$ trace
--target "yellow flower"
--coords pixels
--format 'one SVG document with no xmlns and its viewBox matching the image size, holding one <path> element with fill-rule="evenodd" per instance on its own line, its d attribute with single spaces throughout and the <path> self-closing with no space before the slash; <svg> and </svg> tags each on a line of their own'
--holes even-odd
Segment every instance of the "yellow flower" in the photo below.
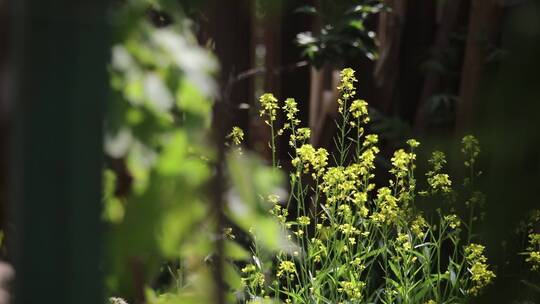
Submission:
<svg viewBox="0 0 540 304">
<path fill-rule="evenodd" d="M 264 121 L 268 124 L 272 124 L 271 123 L 276 120 L 276 116 L 278 107 L 278 101 L 274 96 L 274 95 L 270 93 L 266 93 L 261 96 L 259 100 L 261 107 L 259 114 L 261 117 L 266 115 L 269 120 Z"/>
<path fill-rule="evenodd" d="M 534 271 L 539 271 L 540 269 L 540 234 L 536 233 L 533 233 L 529 234 L 529 246 L 526 251 L 527 256 L 526 261 L 527 263 L 531 264 L 531 269 Z"/>
<path fill-rule="evenodd" d="M 297 125 L 299 122 L 295 117 L 297 112 L 299 111 L 297 107 L 297 104 L 294 98 L 287 98 L 285 101 L 285 105 L 282 107 L 285 112 L 287 118 L 293 125 Z"/>
<path fill-rule="evenodd" d="M 469 267 L 469 271 L 471 274 L 471 280 L 473 285 L 468 290 L 469 293 L 474 296 L 478 295 L 484 287 L 491 283 L 496 276 L 493 271 L 488 269 L 487 260 L 483 253 L 485 249 L 483 245 L 472 243 L 465 248 L 465 258 Z"/>
<path fill-rule="evenodd" d="M 461 221 L 459 219 L 457 215 L 454 214 L 450 215 L 444 216 L 444 219 L 452 229 L 456 229 L 457 228 L 461 225 Z"/>
<path fill-rule="evenodd" d="M 300 141 L 305 141 L 309 139 L 311 135 L 311 130 L 308 128 L 299 128 L 297 131 L 296 139 Z"/>
<path fill-rule="evenodd" d="M 283 277 L 281 276 L 289 274 L 293 274 L 297 271 L 296 270 L 294 262 L 290 261 L 281 261 L 279 265 L 277 275 L 279 277 Z"/>
<path fill-rule="evenodd" d="M 406 143 L 412 148 L 415 148 L 419 146 L 420 144 L 417 140 L 413 139 L 408 139 Z"/>
<path fill-rule="evenodd" d="M 292 160 L 291 162 L 293 166 L 302 165 L 304 173 L 308 173 L 311 166 L 313 170 L 314 177 L 320 176 L 323 174 L 324 170 L 327 165 L 328 157 L 328 152 L 323 148 L 315 149 L 311 144 L 305 144 L 296 149 L 297 157 Z"/>
<path fill-rule="evenodd" d="M 370 146 L 374 145 L 378 143 L 378 135 L 374 134 L 370 134 L 365 136 L 365 140 L 363 144 L 364 147 Z"/>
<path fill-rule="evenodd" d="M 242 142 L 244 138 L 244 131 L 240 128 L 236 126 L 235 125 L 232 129 L 231 133 L 229 133 L 226 137 L 231 139 L 233 144 L 236 145 L 240 145 Z"/>
<path fill-rule="evenodd" d="M 465 166 L 469 167 L 474 164 L 474 163 L 480 152 L 480 148 L 479 141 L 472 135 L 468 135 L 464 137 L 463 136 L 462 142 L 463 146 L 462 151 L 468 158 L 465 162 Z"/>
<path fill-rule="evenodd" d="M 428 227 L 429 227 L 426 221 L 422 215 L 418 215 L 415 220 L 411 223 L 411 230 L 414 235 L 421 239 L 425 237 L 425 233 L 424 229 Z"/>
<path fill-rule="evenodd" d="M 340 281 L 339 284 L 340 284 L 340 288 L 338 288 L 338 292 L 343 293 L 352 301 L 360 301 L 362 298 L 362 292 L 364 288 L 367 285 L 363 282 L 359 281 Z"/>
<path fill-rule="evenodd" d="M 432 189 L 436 192 L 441 192 L 446 193 L 451 192 L 451 187 L 452 183 L 448 174 L 443 174 L 439 173 L 427 178 L 428 183 Z"/>
<path fill-rule="evenodd" d="M 385 223 L 386 224 L 396 223 L 399 215 L 399 208 L 397 204 L 397 199 L 391 194 L 391 190 L 387 187 L 383 187 L 378 190 L 376 202 L 378 207 L 378 212 L 373 213 L 370 218 L 378 225 Z"/>
<path fill-rule="evenodd" d="M 412 246 L 409 239 L 409 235 L 406 233 L 398 233 L 398 236 L 396 240 L 399 246 L 402 246 L 403 249 L 408 251 L 412 249 Z"/>
<path fill-rule="evenodd" d="M 338 109 L 339 113 L 343 113 L 345 106 L 346 108 L 346 103 L 356 95 L 356 90 L 355 92 L 354 83 L 358 81 L 355 77 L 355 71 L 350 68 L 346 68 L 341 71 L 340 75 L 341 81 L 338 87 L 340 94 L 340 98 L 338 98 Z"/>
<path fill-rule="evenodd" d="M 395 151 L 393 156 L 391 160 L 393 167 L 390 171 L 392 173 L 397 177 L 403 177 L 407 176 L 408 172 L 414 168 L 414 161 L 416 158 L 416 154 L 412 153 L 407 153 L 402 149 L 398 149 L 400 150 Z"/>
<path fill-rule="evenodd" d="M 349 109 L 350 112 L 354 118 L 363 118 L 362 122 L 365 123 L 369 122 L 368 109 L 368 103 L 364 100 L 354 100 L 351 105 Z"/>
<path fill-rule="evenodd" d="M 297 218 L 297 221 L 300 226 L 306 226 L 310 224 L 310 218 L 306 216 L 301 216 Z"/>
</svg>

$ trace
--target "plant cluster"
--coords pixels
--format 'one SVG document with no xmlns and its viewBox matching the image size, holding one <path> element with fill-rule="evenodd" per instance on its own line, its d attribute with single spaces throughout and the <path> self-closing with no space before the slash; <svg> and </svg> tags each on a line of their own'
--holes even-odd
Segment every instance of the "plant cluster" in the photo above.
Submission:
<svg viewBox="0 0 540 304">
<path fill-rule="evenodd" d="M 443 152 L 435 151 L 429 161 L 430 169 L 425 175 L 425 182 L 416 176 L 416 151 L 420 143 L 413 139 L 408 140 L 405 148 L 396 150 L 391 158 L 390 178 L 385 186 L 375 184 L 376 162 L 379 152 L 377 134 L 366 134 L 365 126 L 369 121 L 367 102 L 356 98 L 355 85 L 355 72 L 348 68 L 341 71 L 340 96 L 338 102 L 340 116 L 337 121 L 338 131 L 335 138 L 336 154 L 330 154 L 325 148 L 316 148 L 309 144 L 310 129 L 300 127 L 295 100 L 288 98 L 282 106 L 272 94 L 264 94 L 261 98 L 261 115 L 270 127 L 273 164 L 277 171 L 275 137 L 287 134 L 293 151 L 290 157 L 292 168 L 289 173 L 290 191 L 287 196 L 269 195 L 266 200 L 273 206 L 269 212 L 280 224 L 284 234 L 299 246 L 293 250 L 263 251 L 259 245 L 260 239 L 253 234 L 252 258 L 241 270 L 246 302 L 256 302 L 274 299 L 290 303 L 462 303 L 481 293 L 496 277 L 487 260 L 484 247 L 473 229 L 480 220 L 479 214 L 484 196 L 474 189 L 476 178 L 480 175 L 475 166 L 480 150 L 478 141 L 472 136 L 466 136 L 462 142 L 468 176 L 464 182 L 463 196 L 458 195 L 459 188 L 445 171 L 446 158 Z M 538 238 L 531 238 L 531 252 L 527 260 L 537 264 Z M 467 219 L 455 213 L 462 196 L 468 197 L 462 206 L 470 211 Z M 421 201 L 435 206 L 436 212 L 424 213 L 418 205 Z M 281 128 L 275 126 L 280 109 L 286 115 L 286 124 Z"/>
<path fill-rule="evenodd" d="M 316 32 L 306 31 L 298 34 L 296 41 L 303 51 L 303 55 L 315 66 L 319 68 L 326 63 L 339 63 L 345 60 L 365 56 L 370 60 L 375 60 L 377 57 L 375 38 L 375 32 L 369 29 L 368 21 L 372 16 L 381 12 L 387 9 L 380 0 L 356 0 L 352 1 L 334 0 L 324 0 L 317 3 L 318 7 L 307 5 L 301 7 L 296 10 L 297 12 L 316 16 L 322 23 L 320 30 Z"/>
</svg>

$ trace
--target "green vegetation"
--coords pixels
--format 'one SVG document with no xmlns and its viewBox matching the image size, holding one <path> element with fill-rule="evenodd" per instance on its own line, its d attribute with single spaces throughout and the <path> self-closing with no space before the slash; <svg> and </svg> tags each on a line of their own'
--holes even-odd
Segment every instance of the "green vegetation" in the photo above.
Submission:
<svg viewBox="0 0 540 304">
<path fill-rule="evenodd" d="M 500 272 L 486 258 L 490 250 L 482 234 L 485 196 L 479 189 L 481 173 L 477 168 L 481 145 L 473 135 L 462 138 L 463 181 L 450 177 L 446 156 L 442 151 L 434 151 L 427 162 L 428 172 L 417 173 L 417 153 L 421 143 L 411 138 L 386 161 L 380 156 L 379 135 L 369 133 L 370 111 L 367 101 L 357 98 L 355 71 L 347 67 L 341 71 L 338 89 L 335 150 L 310 145 L 311 130 L 302 125 L 297 102 L 291 97 L 281 102 L 269 92 L 259 97 L 258 114 L 268 127 L 271 167 L 242 146 L 246 133 L 235 126 L 226 137 L 224 161 L 219 159 L 220 147 L 212 133 L 212 109 L 219 92 L 215 77 L 218 71 L 217 61 L 209 50 L 199 46 L 188 23 L 177 22 L 164 28 L 157 28 L 141 17 L 144 5 L 128 5 L 120 13 L 118 29 L 109 70 L 113 93 L 106 123 L 106 168 L 104 172 L 104 218 L 108 235 L 105 262 L 107 295 L 110 303 L 212 303 L 220 301 L 230 303 L 468 303 L 484 293 Z M 304 52 L 315 65 L 360 52 L 375 56 L 372 37 L 362 23 L 352 23 L 346 18 L 341 26 L 304 41 Z M 520 260 L 533 273 L 540 269 L 540 236 L 528 222 L 520 233 L 528 236 Z M 348 14 L 365 18 L 384 9 L 378 1 L 368 1 L 365 6 L 354 6 Z M 217 181 L 224 189 L 223 193 L 214 193 L 218 168 L 224 168 L 223 177 Z M 291 151 L 288 160 L 280 159 L 278 151 Z M 215 200 L 223 201 L 222 210 L 216 210 Z M 540 288 L 529 281 L 523 281 L 534 290 Z M 185 16 L 172 14 L 176 20 L 185 20 Z M 170 3 L 169 11 L 181 12 Z M 330 45 L 329 49 L 318 48 L 317 44 Z M 303 12 L 318 13 L 307 6 Z M 279 142 L 288 142 L 288 147 L 279 147 Z M 353 45 L 349 34 L 358 38 Z"/>
<path fill-rule="evenodd" d="M 211 185 L 217 163 L 217 149 L 211 137 L 211 112 L 217 88 L 214 78 L 217 68 L 216 61 L 210 52 L 198 45 L 188 25 L 181 23 L 161 29 L 155 28 L 145 18 L 122 17 L 118 20 L 129 20 L 113 46 L 110 70 L 113 101 L 109 107 L 106 144 L 107 168 L 104 173 L 104 208 L 103 219 L 107 222 L 106 287 L 112 303 L 123 303 L 121 298 L 150 303 L 211 303 L 216 292 L 214 273 L 218 274 L 230 288 L 240 289 L 241 278 L 231 262 L 248 258 L 249 254 L 231 236 L 230 229 L 216 226 L 217 215 L 213 207 Z M 225 214 L 227 222 L 246 231 L 252 226 L 261 239 L 261 247 L 274 250 L 282 248 L 278 223 L 268 217 L 258 195 L 273 193 L 281 179 L 278 173 L 264 165 L 252 155 L 231 155 L 227 158 L 228 188 L 231 197 Z M 142 6 L 126 6 L 122 14 L 129 16 L 141 16 Z M 244 135 L 241 129 L 234 129 L 230 136 L 233 143 L 239 143 Z M 159 276 L 170 276 L 173 282 L 151 286 Z M 221 270 L 215 270 L 215 258 L 225 255 L 226 261 Z M 217 251 L 216 241 L 219 237 L 224 240 L 222 253 Z M 175 15 L 180 21 L 183 16 Z"/>
<path fill-rule="evenodd" d="M 496 276 L 487 261 L 481 239 L 475 232 L 478 225 L 482 194 L 474 189 L 478 173 L 474 167 L 480 151 L 478 141 L 471 135 L 463 139 L 464 162 L 469 174 L 462 187 L 455 186 L 445 170 L 446 160 L 444 153 L 436 150 L 429 161 L 431 168 L 425 175 L 425 183 L 415 175 L 416 148 L 421 144 L 413 139 L 407 141 L 408 148 L 396 150 L 391 160 L 390 179 L 385 187 L 375 185 L 375 160 L 379 152 L 377 134 L 365 134 L 365 125 L 369 120 L 367 102 L 356 99 L 354 84 L 356 80 L 353 69 L 344 69 L 341 74 L 339 106 L 338 133 L 335 139 L 337 155 L 331 155 L 323 148 L 315 148 L 308 144 L 310 129 L 300 128 L 295 101 L 288 98 L 281 107 L 275 98 L 267 93 L 261 97 L 261 113 L 271 130 L 272 138 L 287 133 L 294 151 L 291 157 L 290 194 L 282 199 L 274 194 L 267 199 L 274 205 L 269 213 L 281 223 L 282 231 L 301 248 L 291 253 L 286 251 L 260 252 L 257 240 L 253 245 L 253 259 L 242 270 L 245 289 L 250 301 L 275 298 L 290 303 L 447 303 L 465 302 L 480 293 Z M 274 132 L 277 111 L 282 108 L 287 122 L 278 132 Z M 469 208 L 469 217 L 463 219 L 454 212 L 459 205 Z M 437 210 L 432 214 L 424 214 L 418 206 L 429 203 Z M 269 144 L 274 152 L 277 148 L 273 139 Z"/>
</svg>

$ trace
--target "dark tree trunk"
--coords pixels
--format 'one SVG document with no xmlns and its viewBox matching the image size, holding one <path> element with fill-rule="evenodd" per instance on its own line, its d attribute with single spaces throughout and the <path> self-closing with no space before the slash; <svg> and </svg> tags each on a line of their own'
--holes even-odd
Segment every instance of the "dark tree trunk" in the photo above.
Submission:
<svg viewBox="0 0 540 304">
<path fill-rule="evenodd" d="M 107 98 L 108 76 L 106 69 L 109 55 L 107 0 L 85 1 L 75 0 L 49 1 L 15 0 L 10 2 L 12 15 L 11 77 L 14 81 L 11 93 L 16 107 L 10 177 L 16 236 L 13 252 L 16 268 L 15 303 L 103 303 L 101 251 L 101 198 L 103 109 Z"/>
<path fill-rule="evenodd" d="M 379 55 L 380 57 L 375 66 L 374 73 L 374 80 L 379 92 L 375 106 L 383 113 L 388 114 L 392 106 L 394 96 L 399 77 L 400 57 L 403 34 L 407 13 L 406 1 L 396 0 L 388 0 L 384 3 L 392 9 L 388 12 L 382 12 L 379 16 L 378 33 L 379 45 Z"/>
<path fill-rule="evenodd" d="M 462 70 L 460 90 L 456 118 L 456 132 L 461 133 L 470 127 L 472 117 L 475 106 L 475 99 L 477 98 L 478 86 L 481 81 L 483 69 L 487 52 L 487 47 L 495 41 L 500 25 L 501 9 L 496 0 L 473 0 L 471 3 L 468 33 L 465 52 L 465 57 Z"/>
<path fill-rule="evenodd" d="M 252 99 L 253 89 L 251 78 L 241 79 L 237 79 L 236 76 L 252 67 L 253 57 L 252 51 L 253 42 L 252 23 L 253 5 L 252 1 L 246 0 L 229 1 L 225 4 L 219 1 L 209 1 L 206 10 L 207 19 L 203 26 L 204 36 L 204 43 L 212 42 L 215 48 L 214 50 L 215 54 L 219 60 L 221 67 L 219 78 L 221 87 L 229 100 L 232 113 L 238 125 L 245 130 L 249 130 L 249 118 L 247 109 L 239 106 L 242 104 L 249 104 Z"/>
</svg>

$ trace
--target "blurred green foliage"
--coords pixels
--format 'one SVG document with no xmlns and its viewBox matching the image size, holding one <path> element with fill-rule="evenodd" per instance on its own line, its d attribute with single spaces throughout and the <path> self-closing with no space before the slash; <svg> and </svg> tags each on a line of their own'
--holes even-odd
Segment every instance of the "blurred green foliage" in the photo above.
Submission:
<svg viewBox="0 0 540 304">
<path fill-rule="evenodd" d="M 107 157 L 107 167 L 104 173 L 104 220 L 107 224 L 108 242 L 105 265 L 107 273 L 106 286 L 109 295 L 123 297 L 129 301 L 145 301 L 149 303 L 208 303 L 213 301 L 212 282 L 212 256 L 216 254 L 214 243 L 216 239 L 229 237 L 225 243 L 226 264 L 222 274 L 230 291 L 239 290 L 240 280 L 233 261 L 246 259 L 250 256 L 235 239 L 230 228 L 216 226 L 215 213 L 213 209 L 210 182 L 214 176 L 217 159 L 215 144 L 211 141 L 212 108 L 219 91 L 214 77 L 218 71 L 218 63 L 209 51 L 199 46 L 191 30 L 191 23 L 185 16 L 181 7 L 170 1 L 129 1 L 116 8 L 113 17 L 116 29 L 110 68 L 110 83 L 113 93 L 107 112 L 105 149 Z M 267 168 L 255 157 L 243 154 L 235 149 L 228 158 L 226 180 L 221 181 L 228 188 L 224 210 L 235 230 L 247 230 L 256 226 L 252 235 L 260 235 L 269 250 L 285 245 L 277 224 L 266 216 L 269 206 L 256 194 L 274 191 L 281 179 L 276 171 Z M 149 9 L 158 10 L 165 9 L 173 24 L 158 28 L 150 22 L 147 13 Z M 165 274 L 173 278 L 168 282 L 159 282 L 158 277 Z"/>
</svg>

